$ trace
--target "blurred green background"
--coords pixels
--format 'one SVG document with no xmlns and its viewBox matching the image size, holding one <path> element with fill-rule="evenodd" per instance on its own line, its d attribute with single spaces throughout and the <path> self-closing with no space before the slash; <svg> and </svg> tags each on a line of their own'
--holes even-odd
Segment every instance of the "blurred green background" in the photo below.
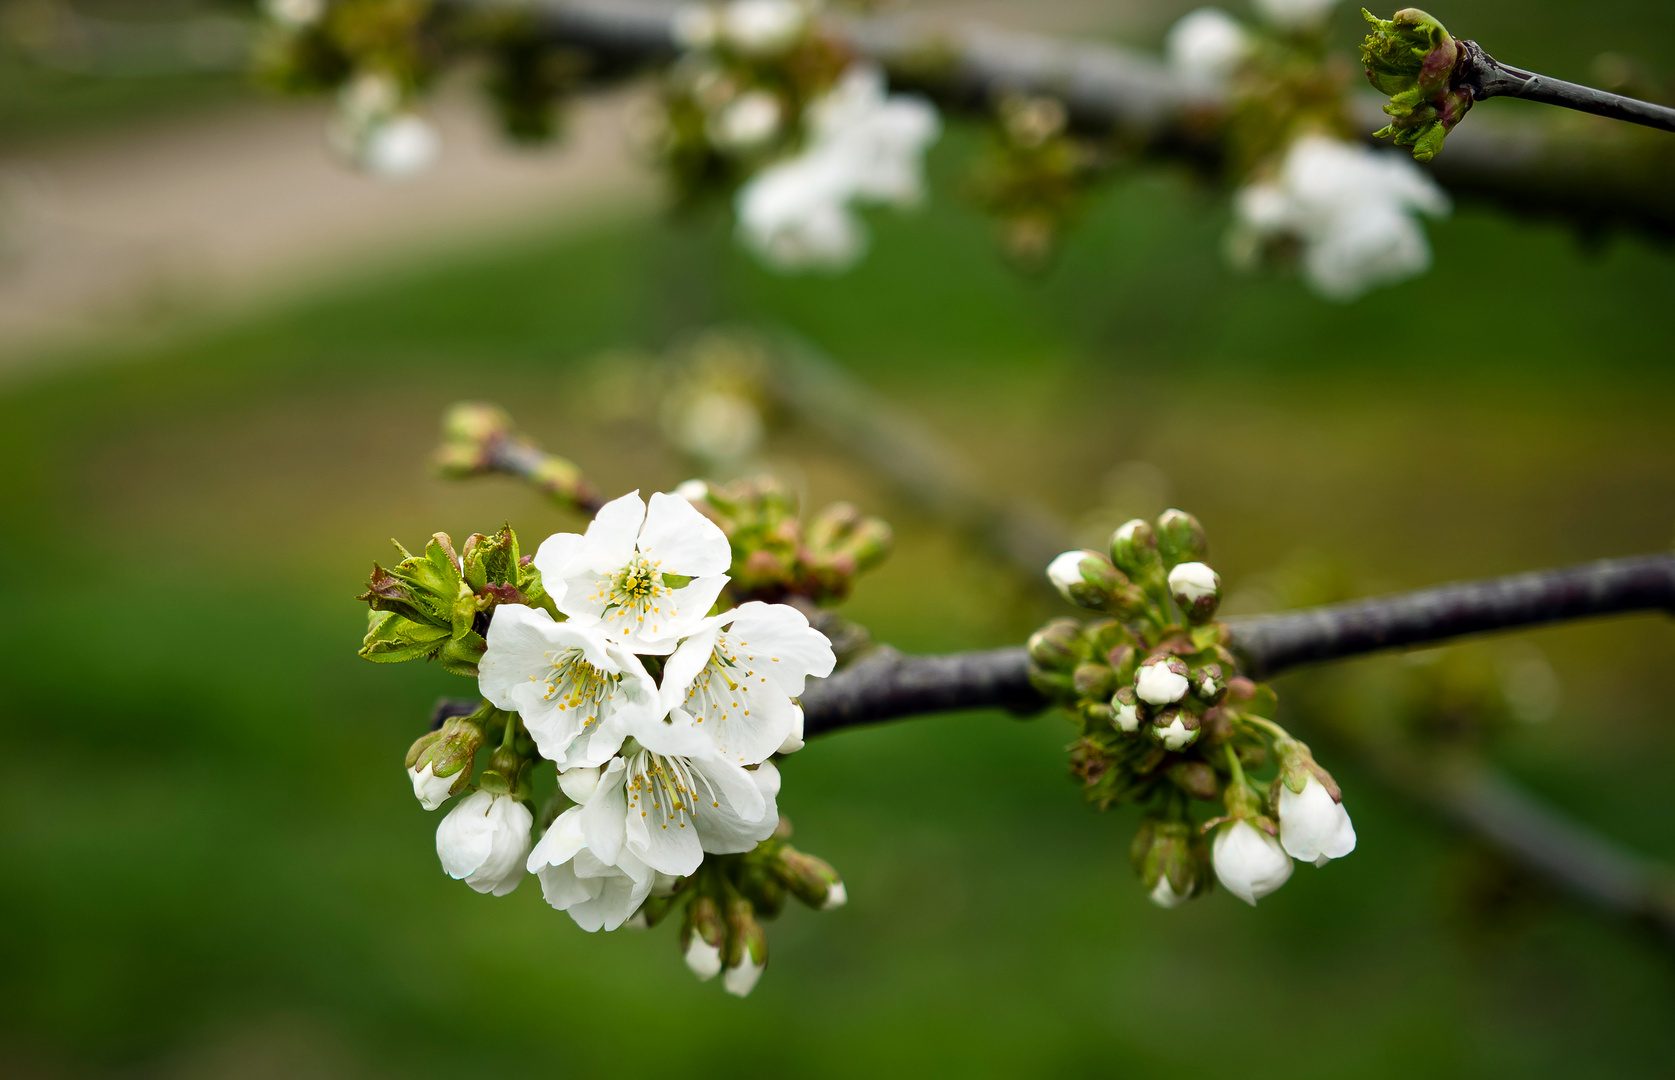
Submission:
<svg viewBox="0 0 1675 1080">
<path fill-rule="evenodd" d="M 633 219 L 578 232 L 534 223 L 517 243 L 377 276 L 256 316 L 65 353 L 0 387 L 5 767 L 0 793 L 0 1071 L 15 1076 L 831 1075 L 1668 1076 L 1675 1061 L 1675 947 L 1520 879 L 1343 759 L 1330 757 L 1361 836 L 1355 856 L 1296 877 L 1254 911 L 1221 894 L 1169 913 L 1147 903 L 1125 861 L 1134 814 L 1087 810 L 1065 771 L 1063 720 L 979 714 L 920 719 L 821 738 L 782 766 L 797 842 L 844 872 L 852 902 L 833 914 L 792 911 L 768 928 L 773 962 L 754 996 L 739 1002 L 689 976 L 671 927 L 590 937 L 544 904 L 533 882 L 496 901 L 445 878 L 399 762 L 436 696 L 470 689 L 432 666 L 373 667 L 354 656 L 365 615 L 350 599 L 389 539 L 486 530 L 508 519 L 528 538 L 581 525 L 508 480 L 448 485 L 424 467 L 443 407 L 464 394 L 502 402 L 545 445 L 576 458 L 608 491 L 669 488 L 690 471 L 644 426 L 605 415 L 587 389 L 607 349 L 660 349 L 685 330 L 720 321 L 793 327 L 959 446 L 993 486 L 1079 519 L 1181 505 L 1205 520 L 1214 563 L 1234 592 L 1321 565 L 1360 593 L 1668 547 L 1675 532 L 1675 385 L 1668 338 L 1675 265 L 1669 250 L 1626 235 L 1593 241 L 1468 205 L 1431 230 L 1438 270 L 1345 307 L 1318 301 L 1293 279 L 1237 277 L 1218 261 L 1226 200 L 1167 169 L 1145 169 L 1103 190 L 1051 274 L 1024 279 L 1000 263 L 988 225 L 951 195 L 977 135 L 957 125 L 932 156 L 938 197 L 915 218 L 876 217 L 873 254 L 845 278 L 775 279 L 730 246 L 717 223 Z M 1643 616 L 1526 634 L 1559 674 L 1558 712 L 1497 742 L 1496 762 L 1574 817 L 1649 855 L 1675 861 L 1667 777 L 1675 757 L 1666 676 L 1675 641 L 1667 620 Z M 1014 643 L 1058 607 L 812 434 L 788 431 L 769 450 L 817 504 L 849 497 L 895 524 L 899 550 L 843 610 L 904 650 Z M 1675 42 L 1671 11 L 1627 2 L 1568 12 L 1566 33 L 1528 17 L 1537 4 L 1461 3 L 1477 37 L 1520 42 L 1507 56 L 1581 77 L 1592 52 L 1625 41 L 1653 56 Z"/>
</svg>

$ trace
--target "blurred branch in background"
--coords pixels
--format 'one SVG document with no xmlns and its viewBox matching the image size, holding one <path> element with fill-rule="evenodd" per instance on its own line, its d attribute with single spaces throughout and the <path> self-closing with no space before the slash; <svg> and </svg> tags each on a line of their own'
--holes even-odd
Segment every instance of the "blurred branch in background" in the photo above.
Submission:
<svg viewBox="0 0 1675 1080">
<path fill-rule="evenodd" d="M 952 30 L 918 28 L 905 18 L 874 17 L 836 22 L 858 53 L 883 63 L 897 82 L 925 91 L 947 105 L 984 111 L 1006 93 L 1042 94 L 1062 99 L 1078 129 L 1115 132 L 1127 144 L 1210 167 L 1222 152 L 1214 135 L 1217 118 L 1228 107 L 1221 90 L 1185 84 L 1155 57 L 1119 46 L 1068 41 L 971 25 Z M 1589 229 L 1609 225 L 1640 227 L 1658 235 L 1675 234 L 1675 186 L 1667 183 L 1675 147 L 1650 133 L 1612 127 L 1591 130 L 1499 118 L 1461 128 L 1449 140 L 1449 151 L 1428 164 L 1429 171 L 1454 194 L 1484 199 L 1520 212 L 1565 219 Z M 587 49 L 618 65 L 662 60 L 676 53 L 672 6 L 645 0 L 532 0 L 540 15 L 543 31 L 557 42 Z M 1366 140 L 1387 121 L 1378 97 L 1358 94 L 1353 103 L 1354 123 Z M 506 6 L 514 0 L 452 0 L 472 9 Z"/>
</svg>

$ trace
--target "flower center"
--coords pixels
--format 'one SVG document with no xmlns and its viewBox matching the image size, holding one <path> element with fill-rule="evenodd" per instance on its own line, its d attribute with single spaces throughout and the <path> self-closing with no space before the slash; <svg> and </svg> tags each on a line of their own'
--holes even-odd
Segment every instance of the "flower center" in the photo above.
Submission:
<svg viewBox="0 0 1675 1080">
<path fill-rule="evenodd" d="M 601 671 L 586 660 L 582 649 L 570 648 L 558 654 L 543 697 L 546 701 L 557 700 L 559 711 L 580 710 L 584 716 L 582 727 L 586 729 L 598 721 L 622 676 Z"/>
<path fill-rule="evenodd" d="M 674 591 L 664 580 L 659 561 L 649 560 L 642 554 L 637 553 L 629 563 L 600 583 L 605 610 L 604 619 L 631 633 L 641 628 L 655 632 L 663 621 L 675 612 L 666 609 L 666 599 Z"/>
<path fill-rule="evenodd" d="M 686 828 L 701 805 L 719 807 L 717 794 L 707 779 L 692 769 L 686 759 L 658 755 L 642 749 L 627 760 L 626 785 L 630 814 L 637 810 L 648 826 Z"/>
</svg>

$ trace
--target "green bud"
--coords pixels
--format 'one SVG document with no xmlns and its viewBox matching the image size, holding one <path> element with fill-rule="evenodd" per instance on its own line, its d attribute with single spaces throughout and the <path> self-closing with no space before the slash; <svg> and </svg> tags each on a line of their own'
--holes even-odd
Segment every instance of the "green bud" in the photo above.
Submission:
<svg viewBox="0 0 1675 1080">
<path fill-rule="evenodd" d="M 1071 618 L 1061 618 L 1054 620 L 1033 634 L 1028 641 L 1028 651 L 1033 662 L 1044 669 L 1065 671 L 1072 669 L 1085 654 L 1083 650 L 1082 625 L 1079 621 Z"/>
<path fill-rule="evenodd" d="M 1416 160 L 1428 161 L 1439 152 L 1448 133 L 1464 118 L 1474 102 L 1470 90 L 1458 83 L 1465 52 L 1438 20 L 1421 10 L 1410 8 L 1398 11 L 1391 20 L 1381 20 L 1363 8 L 1363 16 L 1372 27 L 1360 50 L 1365 72 L 1372 85 L 1392 99 L 1383 109 L 1392 119 L 1392 123 L 1374 134 L 1378 137 L 1393 137 L 1396 145 L 1411 146 Z"/>
<path fill-rule="evenodd" d="M 1162 568 L 1159 556 L 1157 534 L 1149 523 L 1137 518 L 1126 523 L 1113 532 L 1110 544 L 1112 562 L 1132 578 L 1139 579 Z"/>
<path fill-rule="evenodd" d="M 1132 862 L 1144 888 L 1153 902 L 1165 908 L 1173 908 L 1211 888 L 1212 875 L 1207 847 L 1189 823 L 1149 820 L 1143 823 L 1130 852 Z"/>
<path fill-rule="evenodd" d="M 1031 686 L 1045 698 L 1059 703 L 1072 704 L 1076 702 L 1077 695 L 1070 672 L 1048 671 L 1032 666 L 1027 676 Z"/>
<path fill-rule="evenodd" d="M 482 789 L 498 794 L 509 794 L 527 802 L 531 796 L 531 766 L 533 762 L 525 758 L 513 747 L 501 746 L 494 751 L 479 781 L 479 785 Z M 516 716 L 510 716 L 507 723 L 516 723 Z"/>
<path fill-rule="evenodd" d="M 847 900 L 846 888 L 836 870 L 822 860 L 787 846 L 779 851 L 772 865 L 775 872 L 788 890 L 806 905 L 819 910 L 828 910 L 842 906 Z"/>
<path fill-rule="evenodd" d="M 840 551 L 854 560 L 855 572 L 865 572 L 878 566 L 887 558 L 893 547 L 893 533 L 889 525 L 881 519 L 870 516 L 860 524 L 842 545 Z"/>
<path fill-rule="evenodd" d="M 1214 770 L 1205 762 L 1193 760 L 1183 760 L 1175 763 L 1166 770 L 1166 777 L 1182 791 L 1194 798 L 1205 801 L 1214 801 L 1219 794 L 1219 782 Z"/>
<path fill-rule="evenodd" d="M 1341 789 L 1329 773 L 1315 761 L 1307 745 L 1289 737 L 1274 740 L 1274 749 L 1279 765 L 1279 773 L 1275 780 L 1271 794 L 1272 802 L 1277 805 L 1279 788 L 1282 784 L 1294 793 L 1300 794 L 1311 778 L 1319 781 L 1333 797 L 1334 801 L 1342 802 Z"/>
<path fill-rule="evenodd" d="M 734 884 L 740 893 L 750 902 L 758 916 L 763 919 L 774 919 L 783 909 L 788 889 L 773 868 L 760 859 L 747 859 L 741 864 Z"/>
<path fill-rule="evenodd" d="M 1181 563 L 1200 561 L 1207 555 L 1207 544 L 1203 527 L 1193 515 L 1177 509 L 1168 509 L 1158 519 L 1157 544 L 1158 552 L 1165 565 L 1171 568 Z"/>
<path fill-rule="evenodd" d="M 728 993 L 741 997 L 747 996 L 757 983 L 768 959 L 766 936 L 748 900 L 738 897 L 728 902 L 726 915 L 728 935 L 724 969 L 724 987 Z"/>
<path fill-rule="evenodd" d="M 1072 674 L 1073 684 L 1077 694 L 1085 698 L 1104 699 L 1111 697 L 1117 687 L 1116 672 L 1106 664 L 1090 661 L 1077 665 Z"/>
<path fill-rule="evenodd" d="M 439 803 L 447 797 L 461 793 L 469 783 L 473 774 L 476 755 L 483 742 L 484 734 L 480 723 L 474 717 L 453 717 L 446 721 L 440 730 L 428 733 L 415 742 L 408 752 L 404 764 L 414 779 L 416 792 L 420 791 L 422 773 L 440 780 L 455 778 L 442 797 L 426 799 L 425 792 L 419 796 L 427 802 L 427 809 L 433 809 L 429 802 Z M 441 793 L 439 789 L 428 794 L 433 796 Z"/>
</svg>

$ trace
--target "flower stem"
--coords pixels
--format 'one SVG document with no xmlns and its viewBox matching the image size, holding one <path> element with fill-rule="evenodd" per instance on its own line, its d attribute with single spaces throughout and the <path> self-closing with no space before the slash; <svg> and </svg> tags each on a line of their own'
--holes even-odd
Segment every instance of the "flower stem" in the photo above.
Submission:
<svg viewBox="0 0 1675 1080">
<path fill-rule="evenodd" d="M 1498 96 L 1517 97 L 1669 131 L 1675 131 L 1675 109 L 1618 95 L 1511 67 L 1496 60 L 1473 41 L 1462 41 L 1463 57 L 1462 83 L 1468 87 L 1476 100 Z"/>
</svg>

